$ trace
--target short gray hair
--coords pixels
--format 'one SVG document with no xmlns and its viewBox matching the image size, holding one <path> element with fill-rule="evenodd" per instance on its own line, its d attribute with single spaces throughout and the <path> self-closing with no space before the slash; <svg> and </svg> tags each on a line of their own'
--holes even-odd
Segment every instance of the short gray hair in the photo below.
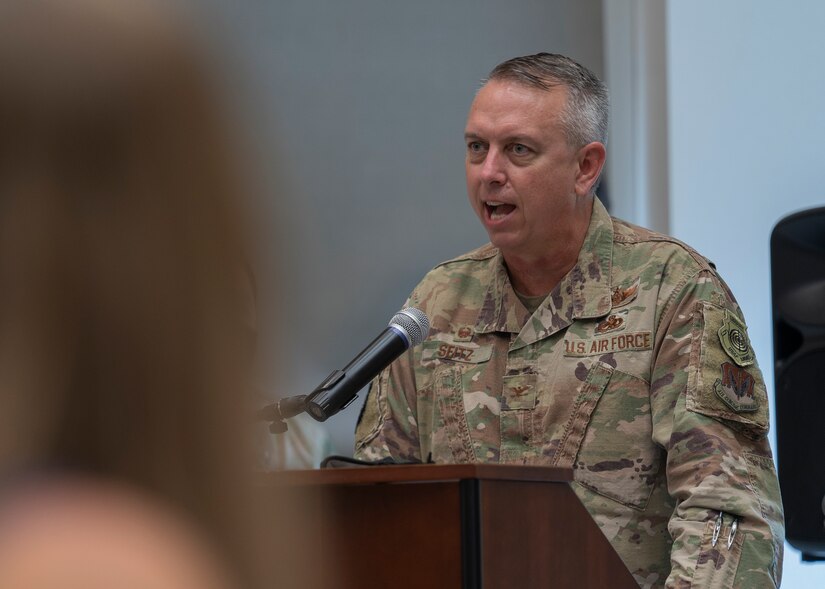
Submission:
<svg viewBox="0 0 825 589">
<path fill-rule="evenodd" d="M 547 90 L 560 85 L 568 89 L 568 98 L 566 107 L 561 116 L 563 128 L 569 144 L 576 149 L 595 141 L 607 144 L 609 110 L 608 92 L 604 83 L 589 70 L 573 60 L 563 55 L 547 53 L 538 54 L 513 58 L 500 64 L 493 69 L 486 81 L 497 80 L 509 80 L 529 86 Z"/>
</svg>

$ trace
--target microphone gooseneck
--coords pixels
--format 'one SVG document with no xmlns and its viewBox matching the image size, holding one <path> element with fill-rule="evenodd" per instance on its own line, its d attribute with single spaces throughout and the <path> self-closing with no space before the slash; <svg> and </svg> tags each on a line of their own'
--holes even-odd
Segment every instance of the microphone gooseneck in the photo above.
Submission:
<svg viewBox="0 0 825 589">
<path fill-rule="evenodd" d="M 287 431 L 286 419 L 303 412 L 322 422 L 344 409 L 357 398 L 357 393 L 385 368 L 409 348 L 421 344 L 429 332 L 429 318 L 419 309 L 408 307 L 395 314 L 385 329 L 353 360 L 343 370 L 335 370 L 310 394 L 284 398 L 259 410 L 257 414 L 258 419 L 271 422 L 270 429 L 273 433 L 283 433 Z"/>
</svg>

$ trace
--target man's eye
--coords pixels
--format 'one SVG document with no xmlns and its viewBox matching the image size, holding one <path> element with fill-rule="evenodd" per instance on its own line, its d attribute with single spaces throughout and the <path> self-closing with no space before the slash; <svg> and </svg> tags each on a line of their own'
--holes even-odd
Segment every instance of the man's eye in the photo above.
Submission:
<svg viewBox="0 0 825 589">
<path fill-rule="evenodd" d="M 515 144 L 512 146 L 512 150 L 515 155 L 526 155 L 530 152 L 529 148 L 522 144 Z"/>
<path fill-rule="evenodd" d="M 479 153 L 483 151 L 484 147 L 482 143 L 478 141 L 472 141 L 468 143 L 468 150 L 473 153 Z"/>
</svg>

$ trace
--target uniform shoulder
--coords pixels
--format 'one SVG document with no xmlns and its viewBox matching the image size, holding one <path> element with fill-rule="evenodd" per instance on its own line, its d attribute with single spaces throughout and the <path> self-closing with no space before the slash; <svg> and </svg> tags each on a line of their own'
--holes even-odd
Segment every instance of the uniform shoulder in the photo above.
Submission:
<svg viewBox="0 0 825 589">
<path fill-rule="evenodd" d="M 479 248 L 438 264 L 423 277 L 411 294 L 408 303 L 419 308 L 429 315 L 439 309 L 454 306 L 459 299 L 465 305 L 479 304 L 491 283 L 495 280 L 500 267 L 497 263 L 499 250 L 490 243 Z"/>
<path fill-rule="evenodd" d="M 480 247 L 440 263 L 436 265 L 435 269 L 463 262 L 475 262 L 488 260 L 494 258 L 500 250 L 490 243 L 488 243 Z"/>
<path fill-rule="evenodd" d="M 690 305 L 699 301 L 710 302 L 739 312 L 735 297 L 716 269 L 714 264 L 690 246 L 671 236 L 653 231 L 618 219 L 613 219 L 614 233 L 614 271 L 620 276 L 638 273 L 642 267 L 651 270 L 659 303 L 656 313 L 656 325 L 681 305 Z"/>
<path fill-rule="evenodd" d="M 664 253 L 666 258 L 681 257 L 689 259 L 696 267 L 697 271 L 705 270 L 716 274 L 715 264 L 709 259 L 702 255 L 689 245 L 671 236 L 642 227 L 617 218 L 612 217 L 614 232 L 614 243 L 619 244 L 646 246 L 650 248 L 652 255 L 654 251 L 660 255 Z"/>
</svg>

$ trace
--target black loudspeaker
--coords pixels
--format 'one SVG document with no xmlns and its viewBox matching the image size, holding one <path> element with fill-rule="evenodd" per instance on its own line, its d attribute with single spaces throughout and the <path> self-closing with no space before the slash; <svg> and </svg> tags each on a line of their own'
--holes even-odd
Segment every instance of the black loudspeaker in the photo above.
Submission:
<svg viewBox="0 0 825 589">
<path fill-rule="evenodd" d="M 787 541 L 802 552 L 803 561 L 825 560 L 825 207 L 804 211 L 782 219 L 774 228 L 771 239 L 772 304 L 773 320 L 778 471 L 785 513 Z"/>
</svg>

